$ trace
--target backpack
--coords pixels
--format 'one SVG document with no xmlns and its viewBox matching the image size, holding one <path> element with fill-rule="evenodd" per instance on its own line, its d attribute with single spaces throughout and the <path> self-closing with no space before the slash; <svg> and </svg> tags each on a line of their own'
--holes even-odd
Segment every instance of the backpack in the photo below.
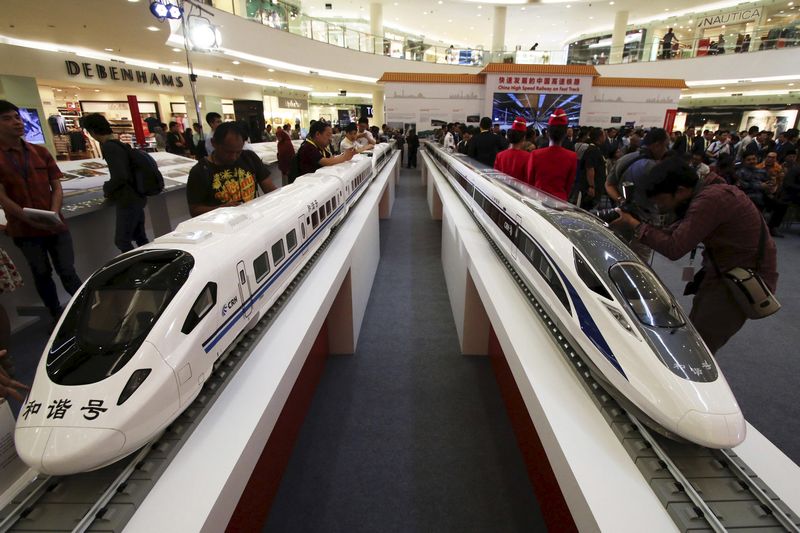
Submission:
<svg viewBox="0 0 800 533">
<path fill-rule="evenodd" d="M 154 158 L 146 152 L 142 150 L 133 148 L 129 145 L 125 143 L 120 143 L 127 149 L 131 160 L 133 182 L 131 184 L 134 190 L 141 196 L 154 196 L 160 194 L 164 189 L 164 179 Z"/>
</svg>

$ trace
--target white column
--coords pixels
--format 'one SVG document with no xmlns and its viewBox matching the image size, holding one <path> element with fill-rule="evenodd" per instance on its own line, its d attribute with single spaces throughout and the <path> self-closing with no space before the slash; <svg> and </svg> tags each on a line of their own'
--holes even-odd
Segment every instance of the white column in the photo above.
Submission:
<svg viewBox="0 0 800 533">
<path fill-rule="evenodd" d="M 612 64 L 623 62 L 622 61 L 629 11 L 617 11 L 616 13 L 612 37 L 611 49 L 609 61 Z"/>
<path fill-rule="evenodd" d="M 383 14 L 382 3 L 376 2 L 370 3 L 370 32 L 374 37 L 375 54 L 383 54 L 383 35 L 384 31 L 383 26 Z"/>
<path fill-rule="evenodd" d="M 371 125 L 376 125 L 380 128 L 385 123 L 384 116 L 384 91 L 382 87 L 373 90 L 373 117 L 371 121 Z"/>
<path fill-rule="evenodd" d="M 507 12 L 506 6 L 495 6 L 494 9 L 492 43 L 491 52 L 498 52 L 504 50 L 505 32 Z"/>
</svg>

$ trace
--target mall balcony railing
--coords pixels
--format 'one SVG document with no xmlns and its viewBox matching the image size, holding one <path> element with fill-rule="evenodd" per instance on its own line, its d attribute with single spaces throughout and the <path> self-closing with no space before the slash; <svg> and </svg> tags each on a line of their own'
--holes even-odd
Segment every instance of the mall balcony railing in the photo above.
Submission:
<svg viewBox="0 0 800 533">
<path fill-rule="evenodd" d="M 663 43 L 629 43 L 623 46 L 620 54 L 611 53 L 619 50 L 597 44 L 571 47 L 559 50 L 540 50 L 486 51 L 480 48 L 468 49 L 425 43 L 422 37 L 418 40 L 409 37 L 397 38 L 390 35 L 378 36 L 350 28 L 343 24 L 309 16 L 300 12 L 297 6 L 274 0 L 248 0 L 246 18 L 278 30 L 284 31 L 317 41 L 356 51 L 415 61 L 444 64 L 481 67 L 489 63 L 566 64 L 583 64 L 596 65 L 680 59 L 735 53 L 746 53 L 758 51 L 800 46 L 800 26 L 782 27 L 772 26 L 754 29 L 750 34 L 752 39 L 747 41 L 731 38 L 720 45 L 715 39 L 702 38 L 674 43 L 670 50 L 664 50 Z"/>
</svg>

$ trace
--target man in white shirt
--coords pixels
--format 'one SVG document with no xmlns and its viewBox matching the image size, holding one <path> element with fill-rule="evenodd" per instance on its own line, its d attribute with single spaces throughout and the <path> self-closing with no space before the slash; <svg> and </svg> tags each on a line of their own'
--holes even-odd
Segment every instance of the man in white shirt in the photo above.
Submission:
<svg viewBox="0 0 800 533">
<path fill-rule="evenodd" d="M 210 112 L 206 114 L 206 121 L 209 125 L 211 129 L 210 133 L 206 134 L 205 143 L 206 153 L 210 156 L 214 152 L 214 148 L 212 144 L 212 140 L 214 131 L 222 122 L 222 118 L 220 114 L 215 112 Z"/>
<path fill-rule="evenodd" d="M 372 134 L 369 130 L 369 123 L 367 117 L 362 117 L 358 119 L 357 130 L 358 130 L 357 137 L 357 143 L 361 148 L 362 150 L 371 149 L 377 144 Z"/>
<path fill-rule="evenodd" d="M 364 150 L 358 142 L 358 129 L 356 125 L 350 122 L 344 129 L 340 145 L 340 151 L 344 152 L 351 148 L 355 149 L 357 153 Z"/>
<path fill-rule="evenodd" d="M 748 134 L 738 143 L 737 147 L 735 160 L 738 162 L 742 160 L 744 153 L 745 149 L 755 138 L 758 134 L 761 129 L 757 126 L 751 126 L 748 130 Z"/>
<path fill-rule="evenodd" d="M 711 160 L 712 163 L 716 163 L 722 155 L 730 155 L 731 151 L 728 132 L 724 131 L 719 133 L 719 138 L 710 145 L 706 153 L 707 157 Z"/>
<path fill-rule="evenodd" d="M 702 154 L 697 153 L 693 153 L 691 157 L 691 166 L 696 172 L 701 180 L 705 179 L 705 177 L 709 174 L 710 170 L 709 166 L 704 163 Z"/>
<path fill-rule="evenodd" d="M 443 144 L 445 149 L 451 152 L 454 152 L 456 148 L 455 140 L 452 132 L 453 124 L 448 124 Z"/>
</svg>

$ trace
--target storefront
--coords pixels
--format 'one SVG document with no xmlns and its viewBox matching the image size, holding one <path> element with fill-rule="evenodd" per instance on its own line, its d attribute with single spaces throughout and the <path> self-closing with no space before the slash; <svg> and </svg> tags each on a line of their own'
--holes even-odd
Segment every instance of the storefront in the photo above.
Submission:
<svg viewBox="0 0 800 533">
<path fill-rule="evenodd" d="M 235 81 L 201 77 L 197 85 L 198 93 L 199 117 L 193 100 L 187 74 L 151 66 L 145 67 L 99 59 L 83 58 L 69 52 L 57 52 L 22 46 L 0 45 L 0 97 L 10 100 L 24 110 L 31 141 L 46 145 L 62 160 L 98 157 L 98 147 L 80 130 L 79 121 L 84 114 L 100 113 L 106 116 L 123 142 L 134 142 L 133 111 L 129 102 L 129 97 L 135 97 L 144 130 L 146 145 L 151 149 L 155 148 L 154 127 L 176 121 L 181 132 L 199 121 L 206 130 L 204 115 L 212 110 L 223 115 L 223 120 L 244 120 L 259 136 L 264 127 L 265 107 L 263 87 Z"/>
<path fill-rule="evenodd" d="M 761 2 L 741 3 L 734 7 L 716 10 L 693 12 L 678 16 L 668 16 L 645 24 L 629 26 L 626 39 L 626 52 L 630 58 L 629 41 L 631 32 L 641 31 L 641 56 L 655 61 L 661 53 L 661 45 L 664 35 L 672 28 L 677 44 L 674 54 L 681 58 L 726 53 L 738 53 L 758 50 L 789 47 L 800 45 L 800 6 L 789 0 L 766 0 Z M 582 35 L 569 45 L 568 62 L 584 64 L 588 61 L 599 61 L 610 52 L 598 46 L 605 39 L 610 39 L 610 34 L 604 33 Z M 594 46 L 597 52 L 591 52 L 590 46 Z"/>
<path fill-rule="evenodd" d="M 772 131 L 777 135 L 791 128 L 797 127 L 800 105 L 785 106 L 776 104 L 759 106 L 747 105 L 682 107 L 676 118 L 676 130 L 682 123 L 684 127 L 692 127 L 711 130 L 726 129 L 737 132 L 746 130 L 755 125 L 763 130 Z"/>
<path fill-rule="evenodd" d="M 575 41 L 569 44 L 568 49 L 567 64 L 592 65 L 601 65 L 607 62 L 611 52 L 612 34 L 605 34 Z M 625 41 L 622 58 L 623 63 L 635 62 L 641 60 L 647 33 L 646 29 L 631 29 L 626 32 Z"/>
</svg>

